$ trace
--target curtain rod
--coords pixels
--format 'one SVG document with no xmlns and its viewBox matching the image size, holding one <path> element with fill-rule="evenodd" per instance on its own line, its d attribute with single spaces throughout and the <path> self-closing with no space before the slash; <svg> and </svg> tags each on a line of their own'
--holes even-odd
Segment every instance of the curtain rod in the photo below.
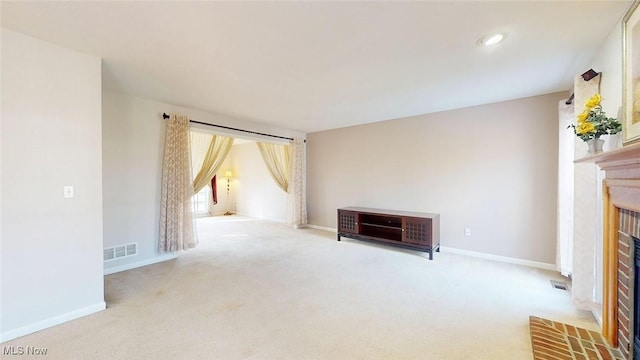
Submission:
<svg viewBox="0 0 640 360">
<path fill-rule="evenodd" d="M 243 132 L 252 134 L 265 136 L 283 139 L 284 139 L 292 141 L 295 139 L 292 138 L 269 134 L 257 132 L 236 128 L 220 125 L 201 122 L 193 120 L 189 120 L 190 123 L 194 123 L 204 125 L 221 128 L 231 130 Z M 168 114 L 164 113 L 162 114 L 163 119 L 169 119 L 170 117 Z"/>
</svg>

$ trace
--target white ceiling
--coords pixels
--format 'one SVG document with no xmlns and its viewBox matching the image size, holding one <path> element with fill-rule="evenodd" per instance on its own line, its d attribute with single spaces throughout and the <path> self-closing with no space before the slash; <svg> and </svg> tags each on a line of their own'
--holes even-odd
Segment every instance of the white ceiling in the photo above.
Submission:
<svg viewBox="0 0 640 360">
<path fill-rule="evenodd" d="M 103 58 L 103 81 L 106 88 L 160 101 L 306 132 L 310 132 L 561 91 L 569 91 L 574 75 L 584 72 L 590 60 L 629 6 L 630 1 L 529 1 L 507 2 L 469 1 L 406 2 L 394 1 L 356 2 L 291 1 L 287 2 L 126 2 L 46 2 L 0 1 L 2 26 Z M 481 36 L 496 31 L 507 32 L 506 41 L 492 48 L 480 48 L 475 43 Z"/>
</svg>

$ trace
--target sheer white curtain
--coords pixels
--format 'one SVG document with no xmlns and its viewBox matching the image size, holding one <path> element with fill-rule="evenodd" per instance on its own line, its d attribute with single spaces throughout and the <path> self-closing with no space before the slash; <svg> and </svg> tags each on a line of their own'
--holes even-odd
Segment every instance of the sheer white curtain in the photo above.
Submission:
<svg viewBox="0 0 640 360">
<path fill-rule="evenodd" d="M 264 161 L 272 177 L 278 186 L 287 193 L 287 223 L 296 227 L 299 227 L 307 223 L 306 194 L 306 175 L 305 152 L 305 144 L 303 140 L 299 139 L 295 139 L 288 145 L 283 145 L 264 143 L 257 143 Z"/>
<path fill-rule="evenodd" d="M 274 144 L 270 143 L 256 142 L 261 155 L 270 175 L 276 183 L 284 192 L 288 192 L 289 187 L 290 167 L 291 149 L 289 145 Z"/>
<path fill-rule="evenodd" d="M 173 252 L 190 248 L 196 246 L 197 242 L 194 232 L 194 226 L 191 205 L 191 198 L 193 194 L 192 176 L 190 167 L 189 122 L 187 116 L 177 115 L 171 115 L 167 123 L 163 164 L 161 192 L 160 228 L 159 235 L 159 250 L 165 252 Z"/>
<path fill-rule="evenodd" d="M 227 156 L 233 144 L 234 138 L 216 135 L 211 135 L 209 145 L 205 153 L 200 167 L 193 181 L 194 193 L 196 193 L 202 189 L 205 185 L 210 185 L 211 180 L 218 170 Z"/>
<path fill-rule="evenodd" d="M 200 170 L 202 166 L 204 159 L 212 139 L 212 134 L 191 130 L 190 135 L 191 167 L 193 180 Z"/>
<path fill-rule="evenodd" d="M 597 165 L 589 163 L 574 164 L 574 229 L 573 252 L 572 285 L 572 300 L 577 307 L 587 310 L 597 310 L 599 306 L 596 297 L 598 280 L 597 253 L 598 242 L 602 242 L 602 235 L 597 226 L 603 220 L 598 215 L 598 204 L 603 201 L 598 196 Z M 584 110 L 584 105 L 587 99 L 599 91 L 600 74 L 588 81 L 584 81 L 578 74 L 574 81 L 575 104 L 574 109 L 575 116 Z M 587 145 L 574 135 L 575 152 L 574 150 L 574 158 L 581 158 L 586 155 Z"/>
<path fill-rule="evenodd" d="M 574 147 L 575 135 L 567 127 L 576 121 L 574 121 L 574 104 L 566 104 L 566 100 L 561 100 L 558 105 L 559 123 L 558 177 L 557 231 L 557 254 L 556 262 L 558 269 L 562 275 L 567 276 L 572 275 L 573 261 L 574 191 Z"/>
<path fill-rule="evenodd" d="M 295 139 L 291 143 L 291 162 L 289 180 L 287 222 L 295 227 L 299 227 L 307 223 L 306 194 L 306 167 L 305 144 L 303 140 Z"/>
</svg>

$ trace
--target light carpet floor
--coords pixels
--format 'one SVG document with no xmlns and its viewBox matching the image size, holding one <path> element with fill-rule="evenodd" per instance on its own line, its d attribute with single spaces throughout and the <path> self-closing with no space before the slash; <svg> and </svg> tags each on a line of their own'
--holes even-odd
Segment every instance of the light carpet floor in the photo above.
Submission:
<svg viewBox="0 0 640 360">
<path fill-rule="evenodd" d="M 233 216 L 198 219 L 200 246 L 182 254 L 178 259 L 106 276 L 105 291 L 107 310 L 8 342 L 1 345 L 44 347 L 48 349 L 47 359 L 439 359 L 529 360 L 533 358 L 529 330 L 529 316 L 534 315 L 588 329 L 598 330 L 590 313 L 574 309 L 568 292 L 552 288 L 550 280 L 563 280 L 554 272 L 445 253 L 434 253 L 435 260 L 429 261 L 426 254 L 345 239 L 339 243 L 331 232 L 309 229 L 296 230 L 282 224 Z"/>
</svg>

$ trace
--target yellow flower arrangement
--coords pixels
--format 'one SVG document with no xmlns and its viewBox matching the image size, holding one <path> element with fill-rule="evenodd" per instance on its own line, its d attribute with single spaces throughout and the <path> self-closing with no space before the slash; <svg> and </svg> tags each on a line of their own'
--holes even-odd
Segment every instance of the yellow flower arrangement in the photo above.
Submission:
<svg viewBox="0 0 640 360">
<path fill-rule="evenodd" d="M 602 100 L 601 95 L 597 93 L 586 101 L 585 106 L 588 109 L 586 110 L 591 109 L 595 107 L 600 104 L 601 100 Z"/>
<path fill-rule="evenodd" d="M 601 136 L 607 134 L 613 135 L 621 131 L 622 129 L 621 123 L 614 118 L 608 118 L 602 108 L 601 104 L 602 98 L 600 94 L 595 94 L 585 102 L 585 110 L 577 116 L 577 125 L 573 124 L 569 126 L 573 128 L 575 134 L 584 141 L 595 139 L 597 139 Z"/>
<path fill-rule="evenodd" d="M 589 115 L 589 111 L 587 110 L 585 110 L 577 116 L 579 124 L 585 122 Z"/>
</svg>

